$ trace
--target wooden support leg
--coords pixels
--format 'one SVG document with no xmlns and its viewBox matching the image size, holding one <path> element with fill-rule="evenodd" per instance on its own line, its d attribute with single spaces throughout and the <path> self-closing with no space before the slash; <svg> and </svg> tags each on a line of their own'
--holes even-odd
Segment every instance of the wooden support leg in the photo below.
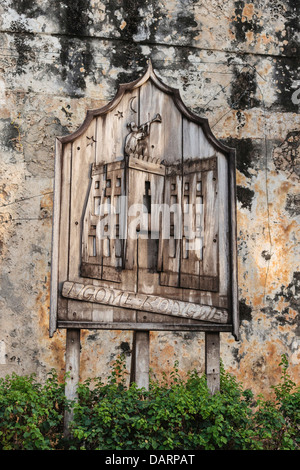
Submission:
<svg viewBox="0 0 300 470">
<path fill-rule="evenodd" d="M 69 374 L 69 377 L 66 378 L 65 393 L 67 400 L 75 400 L 77 397 L 77 387 L 79 382 L 80 362 L 80 329 L 67 329 L 66 346 L 66 370 Z M 69 422 L 73 419 L 73 415 L 72 411 L 66 411 L 64 418 L 64 433 L 66 437 L 70 435 L 69 432 Z"/>
<path fill-rule="evenodd" d="M 131 382 L 135 382 L 138 388 L 145 388 L 147 391 L 149 388 L 149 343 L 150 345 L 149 331 L 134 331 L 133 344 L 132 356 L 131 375 Z"/>
<path fill-rule="evenodd" d="M 208 332 L 210 333 L 205 333 L 205 372 L 207 379 L 207 385 L 212 395 L 220 390 L 220 333 L 212 333 Z"/>
</svg>

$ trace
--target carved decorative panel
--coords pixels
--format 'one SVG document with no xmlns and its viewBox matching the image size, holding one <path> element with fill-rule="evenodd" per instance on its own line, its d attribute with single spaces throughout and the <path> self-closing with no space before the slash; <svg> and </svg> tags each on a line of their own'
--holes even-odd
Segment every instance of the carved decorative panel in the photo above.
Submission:
<svg viewBox="0 0 300 470">
<path fill-rule="evenodd" d="M 83 124 L 75 133 L 57 139 L 55 179 L 50 334 L 58 327 L 71 327 L 78 324 L 86 328 L 167 329 L 180 328 L 198 330 L 229 331 L 238 337 L 235 197 L 235 155 L 233 150 L 220 143 L 212 134 L 206 119 L 198 117 L 185 107 L 177 90 L 167 86 L 156 76 L 150 63 L 143 77 L 129 84 L 121 85 L 113 101 L 101 109 L 89 111 Z"/>
</svg>

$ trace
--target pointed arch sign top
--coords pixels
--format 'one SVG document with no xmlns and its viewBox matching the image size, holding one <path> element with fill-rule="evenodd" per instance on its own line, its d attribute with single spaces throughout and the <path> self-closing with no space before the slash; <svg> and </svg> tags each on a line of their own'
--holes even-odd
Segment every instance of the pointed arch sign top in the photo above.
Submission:
<svg viewBox="0 0 300 470">
<path fill-rule="evenodd" d="M 204 132 L 207 138 L 216 149 L 230 155 L 232 153 L 233 149 L 225 145 L 216 138 L 212 132 L 207 118 L 200 117 L 187 108 L 181 97 L 179 89 L 171 87 L 163 82 L 156 74 L 153 68 L 151 59 L 149 59 L 147 69 L 143 76 L 131 82 L 119 85 L 116 95 L 108 104 L 100 108 L 87 111 L 86 117 L 82 125 L 72 134 L 58 138 L 63 143 L 71 142 L 83 133 L 94 117 L 103 115 L 115 109 L 124 96 L 125 92 L 139 88 L 149 80 L 153 82 L 158 89 L 167 94 L 172 96 L 174 103 L 182 114 L 189 120 L 198 124 L 203 127 Z"/>
</svg>

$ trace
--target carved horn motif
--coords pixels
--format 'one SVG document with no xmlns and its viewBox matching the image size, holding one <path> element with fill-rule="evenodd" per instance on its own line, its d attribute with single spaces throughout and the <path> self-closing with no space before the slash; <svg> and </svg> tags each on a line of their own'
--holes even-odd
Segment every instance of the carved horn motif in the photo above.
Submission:
<svg viewBox="0 0 300 470">
<path fill-rule="evenodd" d="M 133 154 L 136 158 L 145 157 L 150 157 L 149 152 L 149 147 L 148 143 L 150 134 L 151 126 L 154 122 L 162 122 L 161 114 L 157 113 L 153 119 L 144 123 L 139 126 L 134 122 L 129 123 L 128 126 L 131 131 L 127 136 L 125 140 L 125 155 L 129 156 Z"/>
</svg>

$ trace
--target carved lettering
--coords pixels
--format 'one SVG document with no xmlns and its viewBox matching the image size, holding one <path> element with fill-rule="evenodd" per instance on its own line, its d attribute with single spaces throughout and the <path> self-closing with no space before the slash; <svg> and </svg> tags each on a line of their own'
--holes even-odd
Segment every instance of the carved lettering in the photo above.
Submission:
<svg viewBox="0 0 300 470">
<path fill-rule="evenodd" d="M 87 301 L 91 301 L 91 300 L 93 297 L 95 292 L 95 288 L 92 286 L 87 286 L 82 292 L 82 298 Z"/>
<path fill-rule="evenodd" d="M 92 302 L 108 305 L 138 310 L 146 311 L 159 314 L 172 315 L 177 317 L 190 318 L 217 323 L 227 323 L 228 319 L 228 312 L 224 309 L 219 309 L 215 307 L 206 305 L 202 305 L 189 302 L 179 301 L 157 296 L 128 292 L 101 286 L 85 285 L 78 283 L 66 281 L 63 285 L 62 293 L 63 297 Z"/>
<path fill-rule="evenodd" d="M 97 303 L 101 303 L 105 297 L 106 296 L 106 292 L 105 288 L 102 288 L 102 287 L 98 289 L 96 294 L 95 297 L 95 302 Z M 101 298 L 99 295 L 99 294 L 103 296 Z"/>
</svg>

